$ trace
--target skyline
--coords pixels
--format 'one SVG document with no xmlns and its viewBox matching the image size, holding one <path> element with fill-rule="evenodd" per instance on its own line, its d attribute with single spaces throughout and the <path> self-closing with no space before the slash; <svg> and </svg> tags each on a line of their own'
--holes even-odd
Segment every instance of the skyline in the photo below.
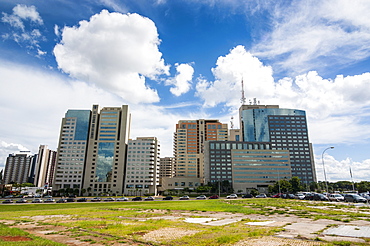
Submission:
<svg viewBox="0 0 370 246">
<path fill-rule="evenodd" d="M 282 108 L 292 108 L 306 111 L 310 141 L 313 145 L 318 180 L 324 180 L 322 165 L 322 152 L 331 145 L 336 148 L 325 152 L 325 165 L 328 181 L 351 180 L 349 169 L 351 168 L 354 181 L 370 180 L 369 126 L 370 100 L 366 93 L 370 90 L 370 18 L 367 14 L 370 9 L 370 3 L 365 1 L 351 2 L 347 0 L 333 1 L 276 1 L 273 5 L 267 1 L 224 1 L 220 0 L 198 1 L 145 1 L 83 0 L 77 4 L 70 0 L 41 3 L 35 0 L 17 1 L 5 0 L 0 3 L 1 11 L 0 33 L 1 37 L 0 56 L 1 115 L 3 120 L 0 129 L 0 169 L 4 168 L 6 157 L 17 150 L 30 150 L 36 154 L 40 144 L 45 144 L 56 151 L 61 120 L 68 109 L 90 109 L 94 103 L 103 107 L 129 105 L 132 118 L 130 138 L 157 136 L 161 144 L 161 157 L 172 156 L 173 133 L 178 120 L 217 119 L 229 125 L 232 116 L 235 128 L 239 127 L 238 112 L 242 95 L 241 80 L 244 80 L 244 90 L 247 103 L 255 98 L 264 105 L 278 105 Z"/>
</svg>

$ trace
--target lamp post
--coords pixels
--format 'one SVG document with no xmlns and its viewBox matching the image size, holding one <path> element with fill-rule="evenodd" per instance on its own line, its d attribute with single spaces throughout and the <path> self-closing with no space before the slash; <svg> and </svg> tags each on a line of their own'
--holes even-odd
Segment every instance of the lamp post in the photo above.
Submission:
<svg viewBox="0 0 370 246">
<path fill-rule="evenodd" d="M 322 161 L 324 174 L 326 187 L 326 192 L 329 193 L 328 188 L 328 186 L 326 174 L 324 162 L 324 154 L 326 150 L 330 149 L 334 149 L 334 147 L 329 147 L 325 149 L 322 153 Z"/>
</svg>

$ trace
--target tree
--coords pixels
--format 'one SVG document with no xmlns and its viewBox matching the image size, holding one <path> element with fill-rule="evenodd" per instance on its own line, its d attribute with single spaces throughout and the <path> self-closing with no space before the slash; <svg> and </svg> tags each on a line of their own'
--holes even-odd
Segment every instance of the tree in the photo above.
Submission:
<svg viewBox="0 0 370 246">
<path fill-rule="evenodd" d="M 291 185 L 291 190 L 294 194 L 295 193 L 299 191 L 302 191 L 303 189 L 303 187 L 299 178 L 295 176 L 293 177 L 292 177 L 290 181 L 289 181 Z"/>
<path fill-rule="evenodd" d="M 254 196 L 254 197 L 259 194 L 259 191 L 256 189 L 252 189 L 250 192 L 250 194 Z"/>
</svg>

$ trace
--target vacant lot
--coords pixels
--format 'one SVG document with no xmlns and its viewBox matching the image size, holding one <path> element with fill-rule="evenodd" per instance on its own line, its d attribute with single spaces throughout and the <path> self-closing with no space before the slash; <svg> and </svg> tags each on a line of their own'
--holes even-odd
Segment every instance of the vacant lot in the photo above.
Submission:
<svg viewBox="0 0 370 246">
<path fill-rule="evenodd" d="M 226 200 L 169 201 L 89 203 L 0 205 L 0 245 L 178 245 L 326 245 L 370 245 L 370 239 L 370 206 L 352 206 L 348 204 L 276 199 L 248 199 Z"/>
</svg>

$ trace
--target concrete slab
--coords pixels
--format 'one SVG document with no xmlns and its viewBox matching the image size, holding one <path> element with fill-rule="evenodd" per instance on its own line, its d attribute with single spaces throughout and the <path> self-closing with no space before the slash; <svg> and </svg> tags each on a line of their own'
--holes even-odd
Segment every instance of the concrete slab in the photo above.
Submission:
<svg viewBox="0 0 370 246">
<path fill-rule="evenodd" d="M 341 226 L 330 228 L 324 231 L 323 234 L 326 235 L 333 235 L 351 237 L 359 237 L 370 238 L 370 227 L 366 226 L 353 226 L 341 225 Z"/>
<path fill-rule="evenodd" d="M 275 221 L 264 221 L 260 222 L 250 222 L 244 223 L 248 225 L 265 226 L 268 225 L 272 223 L 275 223 Z"/>
<path fill-rule="evenodd" d="M 214 220 L 211 218 L 185 218 L 185 222 L 192 223 L 197 223 L 201 224 Z"/>
</svg>

